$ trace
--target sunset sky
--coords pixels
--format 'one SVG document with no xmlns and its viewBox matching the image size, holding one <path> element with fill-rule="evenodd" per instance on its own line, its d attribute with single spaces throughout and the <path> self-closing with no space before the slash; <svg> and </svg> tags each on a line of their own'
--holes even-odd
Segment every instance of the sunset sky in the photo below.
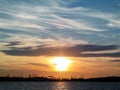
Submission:
<svg viewBox="0 0 120 90">
<path fill-rule="evenodd" d="M 0 76 L 5 76 L 8 74 L 12 76 L 26 76 L 30 74 L 35 74 L 39 76 L 71 77 L 90 77 L 111 76 L 115 76 L 120 75 L 120 0 L 0 0 Z"/>
</svg>

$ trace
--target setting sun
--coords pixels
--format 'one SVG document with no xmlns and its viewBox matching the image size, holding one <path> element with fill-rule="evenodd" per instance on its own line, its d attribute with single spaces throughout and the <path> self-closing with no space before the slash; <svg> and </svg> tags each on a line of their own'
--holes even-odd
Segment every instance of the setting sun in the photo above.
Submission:
<svg viewBox="0 0 120 90">
<path fill-rule="evenodd" d="M 64 57 L 55 57 L 57 58 L 53 58 L 51 61 L 51 62 L 55 67 L 56 71 L 66 71 L 70 65 L 71 61 L 70 63 L 70 60 Z"/>
</svg>

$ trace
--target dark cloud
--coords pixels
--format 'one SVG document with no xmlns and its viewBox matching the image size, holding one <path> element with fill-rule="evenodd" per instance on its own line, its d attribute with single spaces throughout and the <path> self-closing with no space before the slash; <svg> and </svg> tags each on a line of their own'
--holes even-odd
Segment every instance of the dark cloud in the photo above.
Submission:
<svg viewBox="0 0 120 90">
<path fill-rule="evenodd" d="M 120 62 L 120 59 L 116 60 L 108 60 L 111 62 Z"/>
<path fill-rule="evenodd" d="M 19 42 L 8 42 L 10 43 L 5 46 L 11 46 L 9 47 L 13 46 L 12 47 L 16 45 L 21 45 L 23 43 Z"/>
<path fill-rule="evenodd" d="M 50 67 L 46 64 L 40 63 L 28 63 L 31 65 L 44 67 Z"/>
<path fill-rule="evenodd" d="M 120 52 L 117 52 L 113 53 L 104 53 L 100 54 L 102 53 L 98 54 L 100 53 L 96 54 L 82 54 L 82 56 L 87 57 L 120 57 Z"/>
<path fill-rule="evenodd" d="M 66 56 L 81 57 L 120 57 L 120 52 L 114 53 L 108 53 L 96 54 L 94 53 L 86 54 L 82 52 L 89 52 L 100 51 L 111 50 L 118 49 L 118 46 L 112 45 L 74 45 L 76 46 L 68 47 L 46 47 L 42 46 L 36 47 L 38 49 L 33 49 L 32 47 L 20 48 L 11 48 L 11 50 L 2 50 L 2 52 L 6 53 L 4 54 L 19 56 Z"/>
<path fill-rule="evenodd" d="M 99 68 L 112 67 L 120 67 L 120 65 L 112 64 L 108 64 L 106 65 L 94 65 L 90 67 L 94 67 Z"/>
<path fill-rule="evenodd" d="M 6 65 L 0 65 L 1 69 L 2 68 L 6 67 Z"/>
</svg>

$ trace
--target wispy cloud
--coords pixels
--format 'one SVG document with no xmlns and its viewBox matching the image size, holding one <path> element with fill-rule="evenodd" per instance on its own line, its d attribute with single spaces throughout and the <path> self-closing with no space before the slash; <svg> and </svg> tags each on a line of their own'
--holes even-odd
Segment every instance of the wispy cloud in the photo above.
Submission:
<svg viewBox="0 0 120 90">
<path fill-rule="evenodd" d="M 10 0 L 12 1 L 4 0 L 0 1 L 0 33 L 5 36 L 3 36 L 0 39 L 1 42 L 9 43 L 10 42 L 19 42 L 23 43 L 20 45 L 16 45 L 16 47 L 33 47 L 41 45 L 50 46 L 73 46 L 79 44 L 86 44 L 90 43 L 95 44 L 101 43 L 102 44 L 113 44 L 118 43 L 119 39 L 117 39 L 118 35 L 115 35 L 119 33 L 112 33 L 112 36 L 114 36 L 114 38 L 109 35 L 105 35 L 107 34 L 111 31 L 112 32 L 114 32 L 114 29 L 119 29 L 120 20 L 119 19 L 119 15 L 111 12 L 104 12 L 99 10 L 95 10 L 91 8 L 80 6 L 72 7 L 68 6 L 71 5 L 74 1 L 74 3 L 78 1 L 76 0 L 72 0 L 68 1 L 64 0 L 55 0 L 57 1 L 49 0 L 46 1 L 42 0 L 28 0 L 27 2 L 24 0 L 18 1 Z M 108 39 L 112 41 L 107 42 Z M 81 0 L 79 3 L 82 2 Z"/>
</svg>

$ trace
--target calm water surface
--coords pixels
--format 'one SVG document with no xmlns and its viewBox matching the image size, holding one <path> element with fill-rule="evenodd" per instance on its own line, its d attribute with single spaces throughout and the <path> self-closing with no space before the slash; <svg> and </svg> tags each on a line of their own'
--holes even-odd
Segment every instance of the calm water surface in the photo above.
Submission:
<svg viewBox="0 0 120 90">
<path fill-rule="evenodd" d="M 0 90 L 120 90 L 120 82 L 0 82 Z"/>
</svg>

